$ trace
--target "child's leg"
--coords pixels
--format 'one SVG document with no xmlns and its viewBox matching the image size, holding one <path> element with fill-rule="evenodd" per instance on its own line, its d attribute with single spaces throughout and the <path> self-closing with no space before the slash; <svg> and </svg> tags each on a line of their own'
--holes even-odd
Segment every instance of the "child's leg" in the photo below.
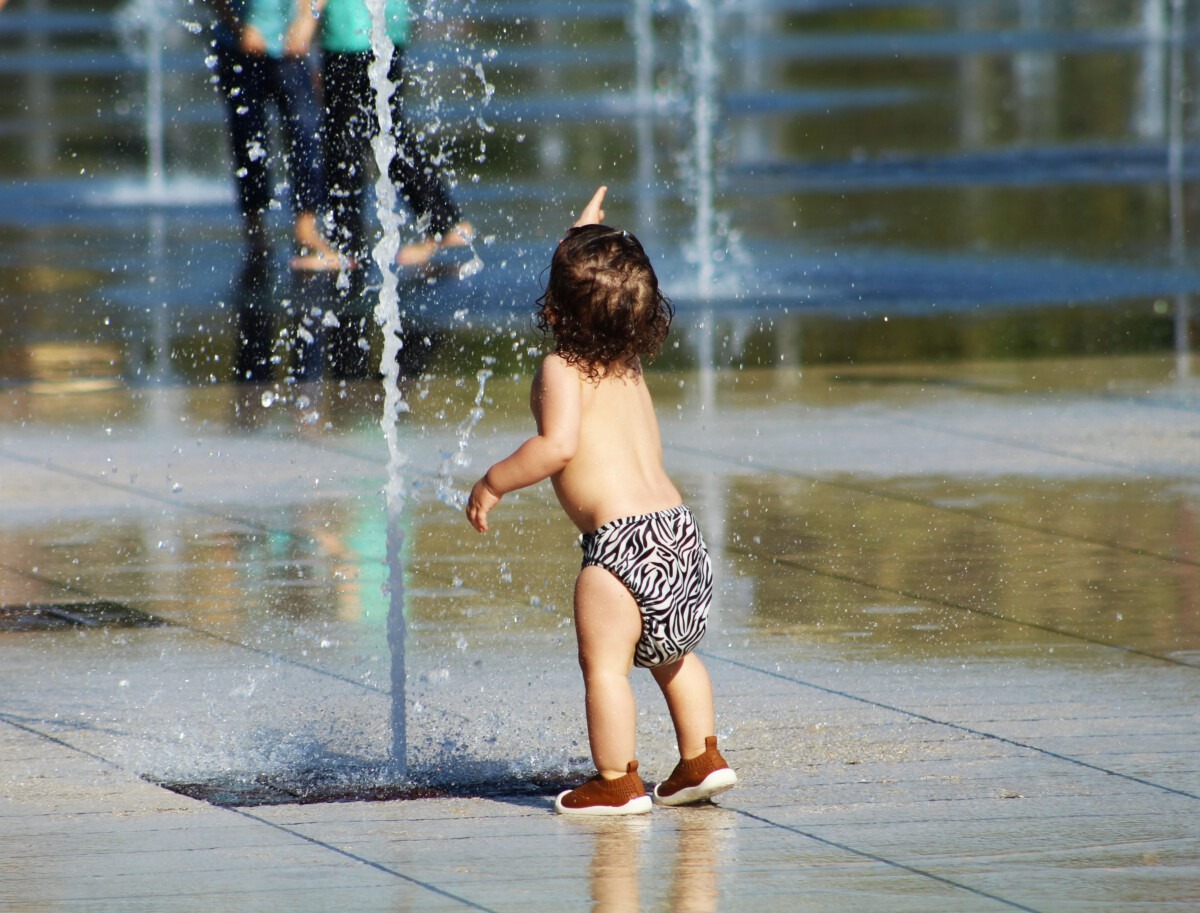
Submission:
<svg viewBox="0 0 1200 913">
<path fill-rule="evenodd" d="M 641 613 L 630 591 L 611 573 L 599 567 L 589 565 L 580 573 L 575 590 L 575 619 L 580 663 L 584 678 L 587 725 L 592 756 L 598 772 L 608 780 L 624 776 L 629 762 L 635 759 L 636 735 L 636 708 L 630 680 L 635 647 L 641 633 Z"/>
<path fill-rule="evenodd" d="M 676 732 L 680 756 L 684 760 L 700 756 L 706 751 L 705 738 L 715 734 L 715 717 L 712 687 L 706 668 L 696 654 L 688 654 L 681 660 L 653 668 L 652 673 L 664 695 Z"/>
</svg>

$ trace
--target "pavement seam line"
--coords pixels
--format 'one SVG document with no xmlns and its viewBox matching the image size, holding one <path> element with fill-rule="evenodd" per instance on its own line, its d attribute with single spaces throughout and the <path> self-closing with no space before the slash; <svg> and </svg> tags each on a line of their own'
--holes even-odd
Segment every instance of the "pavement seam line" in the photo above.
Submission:
<svg viewBox="0 0 1200 913">
<path fill-rule="evenodd" d="M 1068 532 L 968 508 L 942 506 L 914 495 L 883 490 L 869 485 L 836 480 L 755 460 L 744 462 L 729 456 L 680 445 L 665 445 L 666 449 L 692 456 L 775 475 L 803 480 L 811 483 L 919 507 L 956 516 L 964 516 L 987 522 L 1061 539 L 1106 548 L 1140 557 L 1153 559 L 1177 565 L 1200 566 L 1200 558 L 1194 559 L 1183 558 L 1117 542 Z"/>
<path fill-rule="evenodd" d="M 236 807 L 217 807 L 224 810 L 269 827 L 387 874 L 484 913 L 498 912 L 430 884 L 326 842 L 309 836 Z M 0 713 L 0 721 L 36 737 L 50 742 L 95 761 L 107 767 L 126 773 L 133 773 L 116 762 L 71 744 L 59 738 L 12 719 L 9 715 Z M 162 784 L 154 784 L 162 788 Z"/>
<path fill-rule="evenodd" d="M 1026 621 L 988 610 L 952 602 L 933 595 L 928 595 L 888 586 L 834 571 L 824 569 L 784 556 L 764 556 L 743 547 L 725 545 L 725 551 L 755 560 L 771 561 L 776 564 L 784 564 L 815 575 L 873 589 L 877 591 L 976 615 L 1034 630 L 1039 630 L 1069 639 L 1187 668 L 1200 668 L 1197 664 L 1172 657 L 1139 649 L 1039 623 Z"/>
<path fill-rule="evenodd" d="M 932 724 L 945 727 L 977 737 L 991 740 L 1036 753 L 1080 767 L 1193 800 L 1200 800 L 1200 795 L 1113 770 L 1034 745 L 958 723 L 940 719 L 837 689 L 806 681 L 706 651 L 696 651 L 703 657 L 846 699 Z"/>
<path fill-rule="evenodd" d="M 781 823 L 741 809 L 731 808 L 730 810 L 742 816 L 803 837 L 829 847 L 853 854 L 872 861 L 878 862 L 889 867 L 899 869 L 984 898 L 995 901 L 1011 908 L 1031 913 L 1041 913 L 1041 911 L 943 876 L 864 850 L 820 836 L 793 826 Z"/>
<path fill-rule="evenodd" d="M 234 647 L 238 648 L 272 661 L 298 668 L 382 695 L 387 695 L 391 693 L 369 683 L 356 680 L 308 663 L 301 662 L 285 655 L 258 647 L 188 624 L 173 620 L 168 616 L 159 614 L 158 617 L 172 627 Z M 97 599 L 101 598 L 79 586 L 57 580 L 49 576 L 29 572 L 1 563 L 0 568 L 24 577 L 88 599 Z"/>
<path fill-rule="evenodd" d="M 239 808 L 233 807 L 226 810 L 252 821 L 259 823 L 356 862 L 463 905 L 469 908 L 487 913 L 499 913 L 492 908 L 487 907 L 409 875 L 330 843 L 307 835 L 287 826 L 276 823 Z"/>
<path fill-rule="evenodd" d="M 165 615 L 157 616 L 170 626 L 250 653 L 283 665 L 306 671 L 383 696 L 391 696 L 393 692 L 370 683 L 352 678 L 308 663 L 302 662 L 286 655 L 249 644 L 196 626 L 175 621 Z M 1 563 L 0 568 L 24 577 L 88 599 L 100 598 L 81 587 L 60 581 L 42 574 L 35 574 Z M 446 716 L 455 717 L 464 721 L 469 720 L 464 714 L 438 707 L 434 704 L 426 703 L 427 707 L 434 709 Z"/>
<path fill-rule="evenodd" d="M 17 721 L 9 713 L 0 711 L 0 721 L 37 738 L 57 745 L 68 750 L 86 757 L 112 769 L 131 774 L 134 773 L 116 762 L 110 759 L 72 744 L 61 738 L 40 730 L 28 724 Z"/>
<path fill-rule="evenodd" d="M 1063 450 L 1019 440 L 1008 440 L 999 436 L 976 431 L 967 431 L 914 419 L 906 419 L 888 415 L 884 420 L 902 426 L 973 440 L 977 440 L 1002 446 L 1084 463 L 1146 475 L 1158 475 L 1158 472 L 1150 472 L 1137 464 L 1088 456 L 1083 456 Z M 1170 477 L 1175 478 L 1196 479 L 1198 474 L 1184 470 L 1171 472 Z"/>
<path fill-rule="evenodd" d="M 493 910 L 412 877 L 328 843 L 308 836 L 285 826 L 270 821 L 236 806 L 214 805 L 203 800 L 184 796 L 192 801 L 205 804 L 226 812 L 230 812 L 280 831 L 431 891 L 486 913 L 498 913 Z M 9 714 L 0 711 L 0 721 L 41 740 L 47 741 L 74 753 L 85 757 L 111 769 L 134 776 L 145 782 L 170 792 L 162 783 L 137 774 L 117 762 L 13 719 Z"/>
<path fill-rule="evenodd" d="M 277 535 L 317 544 L 315 538 L 295 533 L 294 531 L 277 529 L 267 525 L 229 513 L 211 509 L 188 501 L 125 485 L 46 460 L 31 457 L 5 449 L 0 448 L 0 457 L 109 489 L 130 497 L 140 498 L 247 528 L 256 532 Z"/>
</svg>

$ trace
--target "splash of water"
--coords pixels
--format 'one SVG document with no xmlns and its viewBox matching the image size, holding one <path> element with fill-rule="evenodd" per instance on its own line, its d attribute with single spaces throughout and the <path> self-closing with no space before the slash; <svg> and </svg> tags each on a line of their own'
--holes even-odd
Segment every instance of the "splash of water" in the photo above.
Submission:
<svg viewBox="0 0 1200 913">
<path fill-rule="evenodd" d="M 472 408 L 467 417 L 460 423 L 457 433 L 457 446 L 455 450 L 443 454 L 443 460 L 438 473 L 437 496 L 442 503 L 457 510 L 465 508 L 469 494 L 452 486 L 452 475 L 455 469 L 469 466 L 468 447 L 472 433 L 485 414 L 483 403 L 487 382 L 494 373 L 489 369 L 483 369 L 476 373 L 478 387 Z"/>
<path fill-rule="evenodd" d="M 375 321 L 384 330 L 381 362 L 384 390 L 383 414 L 380 422 L 388 452 L 387 477 L 384 489 L 387 524 L 387 557 L 389 606 L 387 632 L 392 661 L 392 740 L 391 763 L 394 774 L 403 775 L 407 768 L 405 626 L 402 554 L 403 538 L 402 515 L 406 493 L 403 473 L 406 457 L 400 447 L 397 420 L 408 408 L 400 391 L 399 354 L 402 344 L 402 327 L 395 262 L 405 217 L 398 209 L 396 191 L 388 175 L 396 150 L 390 101 L 398 88 L 388 76 L 394 48 L 386 29 L 385 0 L 367 0 L 371 16 L 371 43 L 373 56 L 367 73 L 374 92 L 378 127 L 371 144 L 379 175 L 375 186 L 378 217 L 383 230 L 371 253 L 382 274 L 382 283 L 374 313 Z"/>
</svg>

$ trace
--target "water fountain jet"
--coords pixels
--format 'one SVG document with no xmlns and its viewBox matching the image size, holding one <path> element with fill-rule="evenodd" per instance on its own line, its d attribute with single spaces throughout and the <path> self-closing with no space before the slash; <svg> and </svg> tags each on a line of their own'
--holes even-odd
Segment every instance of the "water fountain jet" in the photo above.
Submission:
<svg viewBox="0 0 1200 913">
<path fill-rule="evenodd" d="M 174 22 L 172 2 L 162 3 L 151 0 L 128 0 L 115 14 L 116 30 L 121 46 L 129 58 L 143 68 L 145 97 L 142 131 L 146 146 L 145 180 L 139 182 L 121 181 L 99 188 L 94 202 L 98 205 L 178 207 L 228 202 L 232 197 L 226 181 L 196 176 L 169 178 L 167 160 L 167 94 L 164 55 L 175 34 L 167 26 Z M 191 24 L 189 31 L 199 30 L 199 24 Z"/>
<path fill-rule="evenodd" d="M 1169 127 L 1167 168 L 1169 193 L 1171 260 L 1177 268 L 1184 268 L 1187 260 L 1186 233 L 1186 214 L 1183 172 L 1184 150 L 1185 50 L 1184 46 L 1186 19 L 1185 0 L 1172 0 L 1170 40 L 1170 101 L 1167 119 Z M 1182 289 L 1176 293 L 1174 301 L 1174 344 L 1177 378 L 1190 377 L 1191 367 L 1190 342 L 1190 297 L 1187 291 Z"/>
<path fill-rule="evenodd" d="M 379 174 L 375 185 L 377 213 L 383 231 L 371 252 L 383 278 L 375 311 L 376 323 L 384 330 L 380 368 L 383 376 L 384 402 L 381 424 L 388 453 L 387 477 L 385 485 L 387 588 L 389 602 L 387 635 L 391 657 L 392 735 L 390 764 L 393 774 L 403 776 L 407 771 L 406 683 L 404 595 L 402 558 L 403 536 L 402 517 L 406 495 L 403 474 L 406 459 L 399 445 L 397 420 L 408 409 L 400 392 L 399 357 L 403 342 L 395 262 L 405 217 L 398 209 L 396 191 L 390 179 L 390 164 L 397 151 L 392 129 L 391 98 L 398 88 L 387 75 L 395 47 L 387 34 L 385 0 L 370 0 L 372 60 L 368 72 L 374 95 L 378 127 L 371 143 Z"/>
<path fill-rule="evenodd" d="M 716 94 L 719 75 L 719 65 L 716 54 L 716 11 L 713 0 L 688 0 L 693 11 L 692 26 L 695 31 L 695 44 L 692 69 L 693 85 L 692 111 L 693 131 L 692 159 L 695 199 L 695 209 L 691 252 L 697 266 L 696 294 L 702 299 L 711 299 L 715 289 L 715 157 L 714 150 L 717 115 Z"/>
</svg>

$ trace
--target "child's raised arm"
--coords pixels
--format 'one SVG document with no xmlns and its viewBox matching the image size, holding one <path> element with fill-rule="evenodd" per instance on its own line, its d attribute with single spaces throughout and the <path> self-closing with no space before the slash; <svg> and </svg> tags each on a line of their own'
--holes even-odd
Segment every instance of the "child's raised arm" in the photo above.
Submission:
<svg viewBox="0 0 1200 913">
<path fill-rule="evenodd" d="M 539 432 L 526 441 L 510 456 L 493 465 L 473 487 L 466 508 L 467 519 L 480 532 L 487 532 L 487 515 L 505 494 L 535 484 L 560 472 L 574 456 L 579 442 L 582 389 L 582 381 L 577 370 L 558 355 L 546 357 L 534 378 L 531 401 Z"/>
</svg>

